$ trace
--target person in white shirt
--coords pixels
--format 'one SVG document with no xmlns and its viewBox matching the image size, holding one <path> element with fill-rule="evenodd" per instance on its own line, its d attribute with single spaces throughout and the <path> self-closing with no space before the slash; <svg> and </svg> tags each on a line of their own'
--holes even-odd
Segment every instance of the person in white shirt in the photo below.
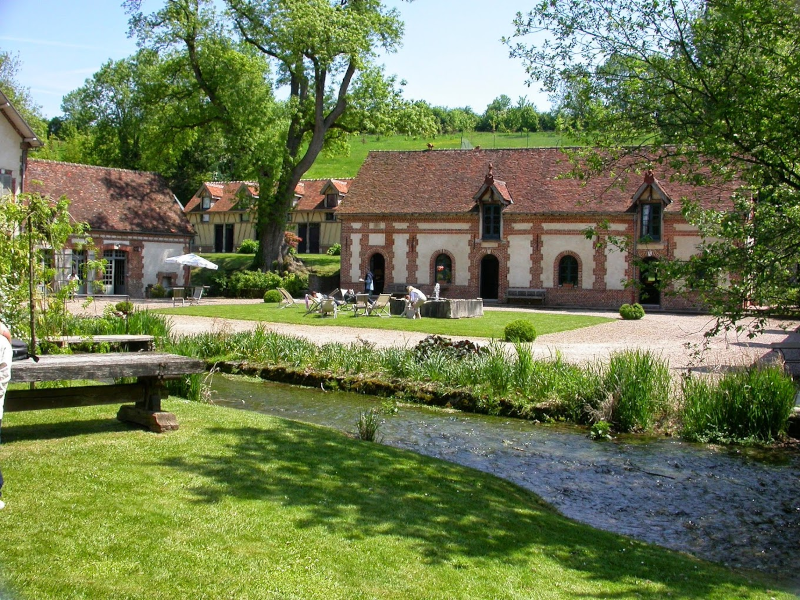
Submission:
<svg viewBox="0 0 800 600">
<path fill-rule="evenodd" d="M 427 299 L 427 297 L 418 289 L 412 286 L 408 286 L 407 289 L 408 306 L 406 312 L 406 317 L 414 319 L 421 318 L 421 313 L 420 309 Z"/>
<path fill-rule="evenodd" d="M 7 326 L 0 320 L 0 429 L 2 426 L 3 410 L 6 390 L 11 377 L 11 365 L 13 357 L 13 352 L 11 342 L 11 334 Z M 4 508 L 5 504 L 2 500 L 2 494 L 3 480 L 2 471 L 0 471 L 0 509 Z"/>
</svg>

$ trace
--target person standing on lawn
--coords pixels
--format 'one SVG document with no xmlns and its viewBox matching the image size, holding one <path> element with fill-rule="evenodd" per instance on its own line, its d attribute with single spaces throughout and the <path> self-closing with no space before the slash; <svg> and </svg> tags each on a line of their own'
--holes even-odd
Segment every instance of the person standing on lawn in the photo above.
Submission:
<svg viewBox="0 0 800 600">
<path fill-rule="evenodd" d="M 11 377 L 11 365 L 13 358 L 13 352 L 11 342 L 11 334 L 7 326 L 0 320 L 0 430 L 2 426 L 3 410 L 6 390 Z M 0 510 L 4 508 L 5 504 L 2 499 L 2 488 L 4 482 L 1 469 L 0 471 Z"/>
</svg>

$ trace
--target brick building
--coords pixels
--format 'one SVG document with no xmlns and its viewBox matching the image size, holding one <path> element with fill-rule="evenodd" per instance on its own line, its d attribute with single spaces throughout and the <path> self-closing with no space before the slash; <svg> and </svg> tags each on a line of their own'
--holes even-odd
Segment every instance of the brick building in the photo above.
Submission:
<svg viewBox="0 0 800 600">
<path fill-rule="evenodd" d="M 362 288 L 359 280 L 369 267 L 376 279 L 376 291 L 398 291 L 410 283 L 429 293 L 438 282 L 442 297 L 507 301 L 534 292 L 545 306 L 578 306 L 616 309 L 623 303 L 639 302 L 668 310 L 693 307 L 692 299 L 676 297 L 659 292 L 657 276 L 635 272 L 633 255 L 652 262 L 664 258 L 687 258 L 695 253 L 701 237 L 681 214 L 682 199 L 691 198 L 707 208 L 727 209 L 734 186 L 698 187 L 672 180 L 670 171 L 630 175 L 626 181 L 608 176 L 583 181 L 563 177 L 572 166 L 559 148 L 534 149 L 371 152 L 349 190 L 348 201 L 337 212 L 342 225 L 341 288 Z M 627 237 L 631 242 L 628 251 L 605 243 L 607 235 Z M 586 237 L 585 230 L 606 221 L 609 231 L 592 240 Z M 641 279 L 641 288 L 626 286 L 626 281 Z"/>
<path fill-rule="evenodd" d="M 88 223 L 97 258 L 106 258 L 107 265 L 103 273 L 87 272 L 86 263 L 91 258 L 81 246 L 82 240 L 74 239 L 64 254 L 53 258 L 57 272 L 55 286 L 62 285 L 73 271 L 80 277 L 80 293 L 87 293 L 144 297 L 148 286 L 160 284 L 167 288 L 187 284 L 188 270 L 178 265 L 165 263 L 165 258 L 186 253 L 194 233 L 179 203 L 161 176 L 154 173 L 33 159 L 29 159 L 24 191 L 38 193 L 55 199 L 64 195 L 71 200 L 70 213 L 75 221 Z"/>
</svg>

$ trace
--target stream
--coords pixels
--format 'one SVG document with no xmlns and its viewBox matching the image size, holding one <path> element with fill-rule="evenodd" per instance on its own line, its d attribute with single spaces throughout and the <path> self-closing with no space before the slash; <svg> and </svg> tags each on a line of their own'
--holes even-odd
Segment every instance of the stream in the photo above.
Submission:
<svg viewBox="0 0 800 600">
<path fill-rule="evenodd" d="M 800 453 L 795 449 L 760 449 L 708 446 L 689 443 L 677 439 L 622 436 L 612 441 L 591 441 L 584 430 L 569 426 L 542 425 L 520 420 L 476 415 L 402 404 L 394 414 L 386 414 L 380 429 L 383 443 L 491 473 L 536 493 L 566 516 L 599 529 L 615 532 L 736 568 L 758 570 L 800 591 Z M 331 392 L 219 375 L 214 378 L 211 401 L 217 404 L 330 427 L 353 433 L 360 411 L 382 407 L 380 398 L 341 392 Z"/>
</svg>

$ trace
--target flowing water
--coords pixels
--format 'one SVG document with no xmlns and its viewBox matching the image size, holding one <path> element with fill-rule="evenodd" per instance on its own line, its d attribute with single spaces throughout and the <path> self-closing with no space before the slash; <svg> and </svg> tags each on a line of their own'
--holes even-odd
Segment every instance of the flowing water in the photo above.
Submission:
<svg viewBox="0 0 800 600">
<path fill-rule="evenodd" d="M 792 450 L 761 450 L 709 447 L 667 438 L 620 437 L 614 441 L 594 442 L 579 428 L 541 425 L 523 421 L 403 405 L 393 414 L 386 415 L 380 429 L 384 444 L 406 449 L 491 473 L 531 490 L 567 516 L 581 522 L 734 567 L 760 570 L 800 591 L 800 453 Z M 361 411 L 382 406 L 380 398 L 219 376 L 214 379 L 212 401 L 218 405 L 239 408 L 352 432 Z"/>
</svg>

